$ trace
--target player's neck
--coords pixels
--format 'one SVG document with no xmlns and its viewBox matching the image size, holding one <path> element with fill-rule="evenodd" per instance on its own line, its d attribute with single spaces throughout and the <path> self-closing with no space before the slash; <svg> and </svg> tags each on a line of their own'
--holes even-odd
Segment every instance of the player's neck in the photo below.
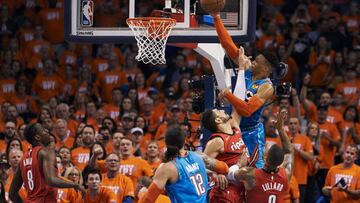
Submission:
<svg viewBox="0 0 360 203">
<path fill-rule="evenodd" d="M 252 80 L 259 80 L 264 79 L 270 76 L 269 75 L 267 72 L 259 72 L 252 75 Z"/>
</svg>

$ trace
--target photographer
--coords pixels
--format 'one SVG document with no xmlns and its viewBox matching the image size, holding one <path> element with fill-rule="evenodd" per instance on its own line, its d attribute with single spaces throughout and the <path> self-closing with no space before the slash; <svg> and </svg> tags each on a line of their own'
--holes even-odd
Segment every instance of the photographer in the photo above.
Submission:
<svg viewBox="0 0 360 203">
<path fill-rule="evenodd" d="M 324 195 L 330 196 L 332 203 L 340 203 L 347 202 L 345 203 L 359 202 L 360 194 L 360 167 L 354 164 L 354 162 L 358 156 L 358 150 L 356 145 L 348 145 L 345 149 L 342 156 L 343 162 L 337 165 L 331 167 L 328 173 L 326 178 L 325 185 L 322 189 Z"/>
</svg>

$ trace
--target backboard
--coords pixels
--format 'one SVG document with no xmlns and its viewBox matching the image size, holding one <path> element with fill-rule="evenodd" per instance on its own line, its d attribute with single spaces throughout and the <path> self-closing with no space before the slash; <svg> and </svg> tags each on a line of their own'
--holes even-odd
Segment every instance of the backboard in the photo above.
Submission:
<svg viewBox="0 0 360 203">
<path fill-rule="evenodd" d="M 134 43 L 136 42 L 133 34 L 126 23 L 126 18 L 155 16 L 156 17 L 165 16 L 169 16 L 177 20 L 176 25 L 172 31 L 168 40 L 169 43 L 185 43 L 189 42 L 204 43 L 219 43 L 216 31 L 213 25 L 212 17 L 203 11 L 199 4 L 199 0 L 65 0 L 65 37 L 67 41 L 76 42 L 99 43 Z M 256 21 L 256 0 L 227 0 L 225 7 L 220 14 L 227 29 L 235 42 L 244 42 L 254 40 Z"/>
</svg>

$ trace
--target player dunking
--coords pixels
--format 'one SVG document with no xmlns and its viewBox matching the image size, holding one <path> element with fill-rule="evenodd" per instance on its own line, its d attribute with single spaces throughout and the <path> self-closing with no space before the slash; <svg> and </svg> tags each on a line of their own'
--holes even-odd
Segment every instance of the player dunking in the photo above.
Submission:
<svg viewBox="0 0 360 203">
<path fill-rule="evenodd" d="M 249 58 L 244 55 L 243 48 L 238 49 L 225 28 L 220 17 L 219 13 L 212 13 L 212 14 L 220 42 L 225 49 L 227 53 L 233 60 L 239 57 L 248 68 L 245 72 L 246 88 L 246 92 L 244 102 L 240 97 L 240 99 L 235 96 L 229 91 L 225 92 L 225 96 L 236 109 L 240 116 L 243 116 L 240 126 L 244 142 L 248 148 L 251 155 L 251 159 L 250 164 L 254 165 L 258 168 L 262 168 L 264 164 L 263 156 L 265 148 L 265 137 L 264 128 L 260 118 L 266 102 L 268 102 L 274 93 L 274 89 L 269 77 L 273 73 L 278 73 L 280 72 L 278 68 L 279 62 L 276 56 L 269 52 L 264 52 L 258 55 L 252 63 Z"/>
<path fill-rule="evenodd" d="M 27 198 L 24 202 L 31 203 L 57 203 L 57 188 L 74 188 L 83 191 L 85 194 L 85 190 L 82 185 L 77 184 L 73 182 L 64 180 L 57 177 L 57 172 L 55 166 L 55 151 L 46 147 L 51 141 L 50 135 L 47 130 L 37 123 L 28 126 L 25 130 L 24 134 L 27 141 L 32 145 L 32 149 L 25 153 L 14 176 L 12 183 L 10 187 L 9 196 L 12 201 L 18 203 L 23 202 L 18 193 L 19 190 L 23 183 L 27 193 Z"/>
<path fill-rule="evenodd" d="M 247 191 L 247 202 L 252 203 L 268 202 L 271 203 L 282 203 L 288 187 L 288 183 L 292 174 L 294 161 L 293 155 L 294 151 L 284 128 L 284 120 L 286 117 L 287 111 L 281 111 L 278 116 L 276 127 L 278 129 L 283 147 L 283 149 L 275 144 L 270 147 L 265 157 L 265 165 L 263 169 L 258 169 L 250 167 L 244 167 L 240 168 L 236 165 L 230 168 L 229 176 L 229 180 L 236 180 L 244 183 Z"/>
<path fill-rule="evenodd" d="M 168 130 L 165 136 L 165 139 L 167 150 L 165 154 L 165 163 L 160 166 L 156 171 L 154 178 L 145 195 L 140 199 L 139 203 L 153 203 L 162 192 L 165 189 L 172 202 L 183 202 L 206 203 L 208 190 L 209 190 L 208 179 L 205 166 L 201 156 L 194 152 L 184 150 L 185 139 L 186 135 L 179 127 L 173 127 Z M 208 157 L 205 160 L 212 160 L 206 164 L 208 165 L 218 166 L 222 164 Z M 228 169 L 225 164 L 225 168 L 220 166 L 221 171 L 218 171 L 219 167 L 214 167 L 215 171 L 227 173 Z"/>
</svg>

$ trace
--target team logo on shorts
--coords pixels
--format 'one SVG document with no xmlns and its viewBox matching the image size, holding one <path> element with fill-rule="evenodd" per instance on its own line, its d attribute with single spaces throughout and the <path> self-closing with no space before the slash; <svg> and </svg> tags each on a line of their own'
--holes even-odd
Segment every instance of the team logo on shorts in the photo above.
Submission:
<svg viewBox="0 0 360 203">
<path fill-rule="evenodd" d="M 259 86 L 260 85 L 254 84 L 251 86 L 252 89 L 257 90 Z"/>
<path fill-rule="evenodd" d="M 80 22 L 82 26 L 92 26 L 93 24 L 93 20 L 94 4 L 92 0 L 82 0 L 81 3 L 81 17 Z"/>
</svg>

